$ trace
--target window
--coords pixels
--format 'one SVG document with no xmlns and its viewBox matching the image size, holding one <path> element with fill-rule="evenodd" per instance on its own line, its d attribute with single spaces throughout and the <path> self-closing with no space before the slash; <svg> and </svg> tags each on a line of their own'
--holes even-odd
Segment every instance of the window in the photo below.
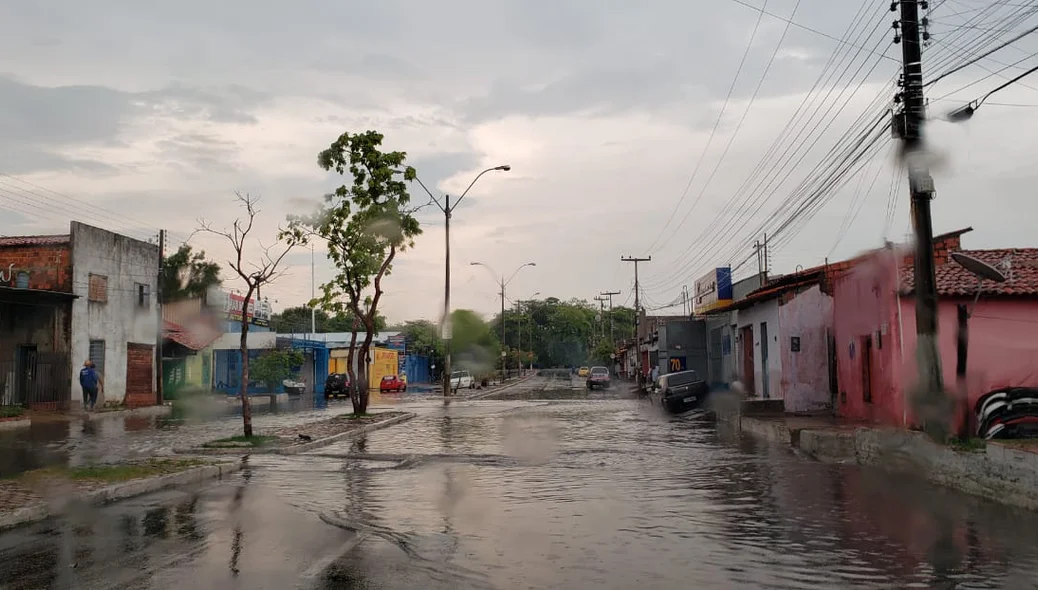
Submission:
<svg viewBox="0 0 1038 590">
<path fill-rule="evenodd" d="M 89 279 L 88 288 L 88 300 L 92 302 L 98 302 L 103 303 L 107 302 L 107 277 L 103 275 L 97 275 L 92 273 L 88 275 Z"/>
<path fill-rule="evenodd" d="M 96 371 L 101 374 L 104 375 L 105 355 L 105 340 L 90 340 L 89 345 L 89 352 L 88 359 L 94 363 Z"/>
<path fill-rule="evenodd" d="M 150 307 L 150 287 L 146 284 L 136 283 L 137 302 L 137 306 L 146 309 Z"/>
<path fill-rule="evenodd" d="M 29 273 L 25 271 L 20 271 L 16 276 L 16 288 L 23 289 L 28 289 L 30 284 L 29 278 Z"/>
</svg>

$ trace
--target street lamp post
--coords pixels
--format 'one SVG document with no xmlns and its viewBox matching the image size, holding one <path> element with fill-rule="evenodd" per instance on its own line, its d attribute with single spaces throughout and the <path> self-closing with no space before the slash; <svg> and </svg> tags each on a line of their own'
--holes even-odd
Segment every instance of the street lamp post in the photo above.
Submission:
<svg viewBox="0 0 1038 590">
<path fill-rule="evenodd" d="M 506 281 L 503 275 L 498 275 L 488 264 L 481 262 L 471 262 L 470 265 L 475 266 L 482 266 L 492 273 L 495 279 L 499 283 L 500 289 L 501 313 L 501 320 L 502 328 L 501 342 L 503 349 L 506 345 L 505 343 L 506 337 L 505 308 L 505 290 L 507 286 L 524 267 L 537 265 L 533 262 L 529 262 L 519 266 Z M 502 381 L 507 377 L 507 357 L 504 350 L 502 350 Z"/>
<path fill-rule="evenodd" d="M 527 300 L 517 300 L 516 303 L 517 314 L 519 315 L 519 328 L 518 332 L 519 352 L 519 364 L 520 374 L 524 374 L 525 368 L 522 361 L 521 344 L 522 346 L 522 309 L 521 307 L 524 302 L 532 301 L 532 298 L 540 294 L 540 292 L 536 292 Z M 532 326 L 528 320 L 527 325 L 529 332 L 531 354 L 532 356 L 532 342 L 533 338 L 532 331 Z M 532 357 L 531 355 L 530 370 L 532 370 Z"/>
<path fill-rule="evenodd" d="M 501 165 L 486 169 L 476 175 L 476 176 L 457 200 L 451 203 L 449 195 L 445 194 L 442 204 L 416 175 L 415 179 L 436 205 L 445 214 L 445 290 L 443 320 L 441 328 L 441 337 L 444 342 L 443 393 L 445 400 L 451 395 L 451 349 L 450 342 L 452 335 L 452 329 L 450 315 L 450 277 L 450 222 L 453 212 L 479 178 L 488 172 L 495 171 L 511 171 L 510 165 Z"/>
</svg>

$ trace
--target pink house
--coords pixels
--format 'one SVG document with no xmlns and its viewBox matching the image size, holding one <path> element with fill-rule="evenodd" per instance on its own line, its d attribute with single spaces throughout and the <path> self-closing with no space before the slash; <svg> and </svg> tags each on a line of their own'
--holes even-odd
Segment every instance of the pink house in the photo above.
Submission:
<svg viewBox="0 0 1038 590">
<path fill-rule="evenodd" d="M 870 253 L 833 281 L 833 326 L 838 390 L 837 413 L 846 418 L 906 427 L 917 425 L 906 394 L 916 381 L 914 284 L 912 254 L 894 246 Z M 972 304 L 977 288 L 977 278 L 949 257 L 951 252 L 960 251 L 1002 269 L 1008 280 L 1001 284 L 985 280 L 981 296 L 969 321 L 969 346 L 966 383 L 971 409 L 980 396 L 1001 386 L 1038 386 L 1038 249 L 961 250 L 960 239 L 970 228 L 935 237 L 935 255 L 939 308 L 938 340 L 946 389 L 955 390 L 957 303 Z"/>
</svg>

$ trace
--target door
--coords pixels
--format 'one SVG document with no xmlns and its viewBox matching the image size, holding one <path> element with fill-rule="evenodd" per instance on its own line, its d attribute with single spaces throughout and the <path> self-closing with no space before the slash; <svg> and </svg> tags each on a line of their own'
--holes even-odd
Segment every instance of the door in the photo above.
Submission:
<svg viewBox="0 0 1038 590">
<path fill-rule="evenodd" d="M 15 398 L 20 405 L 28 402 L 33 391 L 36 382 L 37 366 L 37 347 L 34 345 L 20 345 L 17 350 L 16 381 L 16 387 Z"/>
<path fill-rule="evenodd" d="M 212 353 L 208 349 L 201 351 L 202 357 L 202 371 L 201 384 L 203 389 L 207 391 L 211 389 L 212 379 Z"/>
<path fill-rule="evenodd" d="M 154 365 L 154 346 L 127 342 L 127 355 L 126 386 L 124 402 L 127 407 L 135 407 L 156 404 L 153 373 Z"/>
<path fill-rule="evenodd" d="M 828 357 L 828 371 L 830 402 L 830 408 L 835 410 L 837 406 L 838 382 L 836 344 L 831 330 L 827 329 L 826 333 Z"/>
<path fill-rule="evenodd" d="M 742 347 L 742 379 L 747 393 L 755 393 L 754 372 L 755 367 L 754 360 L 754 350 L 753 327 L 751 325 L 740 328 L 740 339 Z"/>
<path fill-rule="evenodd" d="M 770 398 L 770 385 L 768 359 L 768 339 L 767 322 L 760 322 L 760 337 L 762 372 L 762 396 L 766 399 Z"/>
</svg>

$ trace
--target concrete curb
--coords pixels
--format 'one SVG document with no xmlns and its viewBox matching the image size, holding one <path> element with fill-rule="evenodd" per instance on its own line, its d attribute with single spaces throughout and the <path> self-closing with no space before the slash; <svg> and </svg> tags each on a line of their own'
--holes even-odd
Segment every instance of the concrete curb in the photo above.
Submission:
<svg viewBox="0 0 1038 590">
<path fill-rule="evenodd" d="M 392 426 L 415 418 L 418 414 L 406 413 L 399 416 L 363 426 L 354 430 L 347 431 L 305 443 L 278 448 L 244 448 L 240 447 L 220 448 L 206 448 L 202 447 L 182 448 L 174 448 L 173 451 L 178 454 L 189 455 L 218 455 L 227 456 L 261 454 L 292 455 L 329 445 L 335 442 Z"/>
<path fill-rule="evenodd" d="M 238 462 L 227 462 L 193 468 L 180 472 L 161 476 L 124 482 L 88 492 L 77 498 L 83 501 L 96 506 L 149 493 L 167 488 L 190 484 L 210 479 L 218 479 L 242 469 L 242 463 Z M 0 532 L 13 528 L 41 521 L 56 515 L 47 504 L 34 504 L 0 516 Z"/>
<path fill-rule="evenodd" d="M 115 411 L 86 413 L 81 411 L 77 412 L 70 412 L 70 416 L 87 416 L 92 420 L 120 417 L 139 416 L 143 417 L 162 416 L 169 415 L 172 411 L 172 406 L 166 405 L 160 406 L 149 406 Z"/>
<path fill-rule="evenodd" d="M 0 431 L 8 430 L 12 430 L 31 426 L 31 419 L 25 418 L 26 419 L 12 420 L 8 420 L 0 421 Z"/>
<path fill-rule="evenodd" d="M 527 381 L 535 377 L 537 375 L 532 375 L 520 379 L 512 383 L 498 387 L 490 391 L 463 397 L 458 398 L 462 400 L 477 400 L 485 398 L 511 388 Z"/>
</svg>

